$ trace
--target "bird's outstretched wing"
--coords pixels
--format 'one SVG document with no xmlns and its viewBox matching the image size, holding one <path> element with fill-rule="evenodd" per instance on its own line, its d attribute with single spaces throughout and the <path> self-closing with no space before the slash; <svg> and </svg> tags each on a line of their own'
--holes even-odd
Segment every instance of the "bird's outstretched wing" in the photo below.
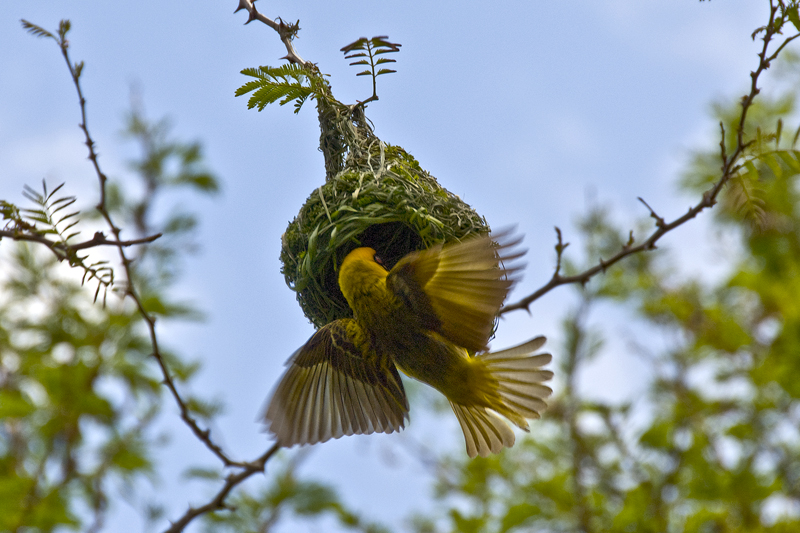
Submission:
<svg viewBox="0 0 800 533">
<path fill-rule="evenodd" d="M 520 268 L 508 264 L 525 253 L 511 249 L 522 240 L 506 232 L 491 236 L 481 236 L 450 245 L 438 245 L 426 250 L 410 254 L 401 259 L 390 272 L 387 279 L 387 287 L 397 297 L 413 316 L 419 317 L 421 327 L 440 334 L 455 344 L 474 352 L 479 352 L 486 349 L 496 315 L 514 282 L 513 275 Z"/>
<path fill-rule="evenodd" d="M 312 444 L 353 434 L 390 433 L 402 429 L 409 409 L 408 403 L 398 371 L 390 361 L 384 361 L 376 355 L 364 355 L 354 341 L 363 336 L 357 323 L 351 319 L 341 319 L 333 322 L 318 330 L 305 345 L 296 351 L 287 363 L 288 368 L 274 392 L 263 417 L 269 424 L 269 431 L 275 435 L 281 446 L 289 447 L 299 444 Z"/>
</svg>

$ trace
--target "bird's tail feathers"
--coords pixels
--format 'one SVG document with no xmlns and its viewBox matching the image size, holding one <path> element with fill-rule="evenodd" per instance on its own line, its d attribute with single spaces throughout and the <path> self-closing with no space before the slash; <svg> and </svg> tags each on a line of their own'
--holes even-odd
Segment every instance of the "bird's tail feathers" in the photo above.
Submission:
<svg viewBox="0 0 800 533">
<path fill-rule="evenodd" d="M 498 414 L 503 416 L 525 431 L 529 430 L 527 419 L 538 419 L 547 406 L 544 400 L 552 393 L 552 389 L 542 383 L 553 378 L 553 372 L 541 368 L 552 360 L 552 356 L 546 353 L 530 355 L 544 344 L 545 337 L 539 337 L 510 349 L 475 356 L 480 359 L 493 385 L 485 396 L 489 406 L 467 405 L 451 402 L 452 407 L 459 421 L 466 439 L 468 456 L 473 457 L 477 455 L 486 456 L 490 453 L 497 453 L 504 447 L 511 447 L 515 440 L 513 431 Z"/>
<path fill-rule="evenodd" d="M 501 399 L 501 404 L 492 408 L 507 418 L 520 428 L 527 431 L 529 427 L 526 419 L 538 419 L 547 406 L 544 400 L 552 394 L 552 389 L 542 383 L 553 378 L 553 372 L 541 368 L 553 359 L 549 353 L 530 355 L 542 346 L 546 339 L 542 336 L 517 346 L 503 350 L 478 356 L 485 364 L 487 370 L 493 378 L 497 380 L 497 392 Z"/>
<path fill-rule="evenodd" d="M 508 424 L 491 410 L 478 406 L 467 406 L 450 401 L 451 406 L 460 424 L 465 437 L 468 457 L 473 458 L 477 455 L 485 457 L 492 453 L 498 453 L 505 447 L 513 447 L 515 440 L 515 434 Z"/>
</svg>

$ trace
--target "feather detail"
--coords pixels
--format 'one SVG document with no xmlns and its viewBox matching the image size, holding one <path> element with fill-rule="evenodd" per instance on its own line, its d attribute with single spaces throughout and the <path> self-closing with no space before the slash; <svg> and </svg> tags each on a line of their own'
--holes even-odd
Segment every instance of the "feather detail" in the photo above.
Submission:
<svg viewBox="0 0 800 533">
<path fill-rule="evenodd" d="M 553 373 L 548 370 L 540 369 L 552 360 L 551 354 L 529 355 L 545 343 L 545 337 L 538 337 L 523 344 L 507 349 L 478 356 L 484 363 L 488 372 L 497 383 L 497 392 L 502 403 L 493 408 L 523 430 L 528 431 L 529 427 L 526 419 L 538 419 L 547 406 L 544 400 L 552 394 L 552 389 L 541 383 L 552 379 Z"/>
<path fill-rule="evenodd" d="M 435 246 L 430 249 L 408 255 L 399 261 L 390 272 L 386 280 L 387 286 L 408 311 L 419 319 L 420 327 L 440 334 L 451 342 L 474 353 L 485 350 L 498 312 L 515 280 L 513 276 L 521 268 L 510 264 L 516 259 L 522 256 L 525 252 L 511 249 L 520 243 L 521 238 L 512 236 L 509 231 L 491 236 L 483 236 L 469 239 L 457 244 Z"/>
<path fill-rule="evenodd" d="M 515 435 L 507 423 L 494 412 L 483 407 L 475 406 L 467 406 L 451 402 L 449 402 L 460 424 L 465 437 L 467 453 L 469 457 L 473 458 L 477 455 L 485 457 L 492 453 L 498 453 L 505 447 L 512 447 L 515 442 Z"/>
<path fill-rule="evenodd" d="M 541 336 L 522 344 L 508 349 L 476 356 L 485 364 L 486 370 L 497 384 L 497 393 L 500 398 L 500 404 L 492 407 L 523 430 L 528 431 L 529 427 L 526 419 L 538 419 L 547 406 L 544 400 L 552 394 L 552 389 L 541 383 L 552 379 L 553 372 L 540 368 L 552 361 L 552 356 L 548 354 L 531 355 L 531 353 L 541 347 L 546 339 Z"/>
<path fill-rule="evenodd" d="M 552 372 L 540 368 L 552 360 L 551 354 L 530 355 L 544 344 L 545 337 L 538 337 L 525 343 L 508 349 L 476 356 L 472 359 L 474 367 L 479 373 L 479 383 L 484 383 L 486 388 L 480 391 L 481 400 L 469 405 L 464 402 L 450 402 L 463 431 L 469 457 L 499 452 L 503 447 L 511 447 L 515 441 L 512 429 L 500 414 L 525 431 L 529 430 L 527 419 L 538 419 L 547 405 L 544 401 L 553 391 L 541 383 L 554 377 Z"/>
<path fill-rule="evenodd" d="M 322 328 L 288 360 L 288 368 L 274 392 L 263 417 L 269 424 L 269 431 L 275 435 L 282 446 L 289 447 L 296 445 L 313 444 L 354 434 L 389 433 L 402 429 L 407 418 L 408 404 L 399 375 L 391 362 L 364 356 L 353 341 L 361 330 L 353 320 L 338 320 Z"/>
</svg>

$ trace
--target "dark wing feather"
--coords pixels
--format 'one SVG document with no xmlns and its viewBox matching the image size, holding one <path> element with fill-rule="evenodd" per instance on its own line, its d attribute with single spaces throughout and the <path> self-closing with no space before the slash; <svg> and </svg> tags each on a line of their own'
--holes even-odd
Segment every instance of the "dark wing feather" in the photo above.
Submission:
<svg viewBox="0 0 800 533">
<path fill-rule="evenodd" d="M 362 337 L 360 327 L 353 319 L 344 319 L 332 322 L 317 331 L 305 345 L 296 351 L 287 363 L 288 368 L 271 397 L 264 418 L 269 424 L 269 428 L 282 446 L 289 447 L 298 444 L 313 444 L 348 435 L 378 432 L 389 433 L 402 429 L 408 412 L 408 403 L 398 371 L 390 361 L 383 361 L 376 355 L 364 356 L 353 341 Z"/>
<path fill-rule="evenodd" d="M 422 328 L 437 332 L 455 344 L 477 353 L 486 349 L 497 313 L 515 280 L 511 276 L 520 269 L 507 264 L 525 253 L 509 250 L 519 243 L 521 239 L 512 237 L 508 231 L 497 235 L 476 237 L 457 244 L 436 246 L 426 250 L 407 255 L 396 264 L 389 274 L 387 281 L 388 288 L 419 321 Z"/>
</svg>

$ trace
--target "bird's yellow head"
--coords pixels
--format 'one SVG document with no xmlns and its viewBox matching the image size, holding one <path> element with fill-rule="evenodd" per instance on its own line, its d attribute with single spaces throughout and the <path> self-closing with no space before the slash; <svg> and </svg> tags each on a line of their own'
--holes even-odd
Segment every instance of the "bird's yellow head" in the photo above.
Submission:
<svg viewBox="0 0 800 533">
<path fill-rule="evenodd" d="M 352 308 L 354 297 L 372 291 L 376 285 L 384 281 L 388 273 L 382 262 L 377 256 L 374 249 L 367 247 L 361 247 L 355 249 L 348 254 L 340 266 L 338 280 L 341 291 Z"/>
</svg>

